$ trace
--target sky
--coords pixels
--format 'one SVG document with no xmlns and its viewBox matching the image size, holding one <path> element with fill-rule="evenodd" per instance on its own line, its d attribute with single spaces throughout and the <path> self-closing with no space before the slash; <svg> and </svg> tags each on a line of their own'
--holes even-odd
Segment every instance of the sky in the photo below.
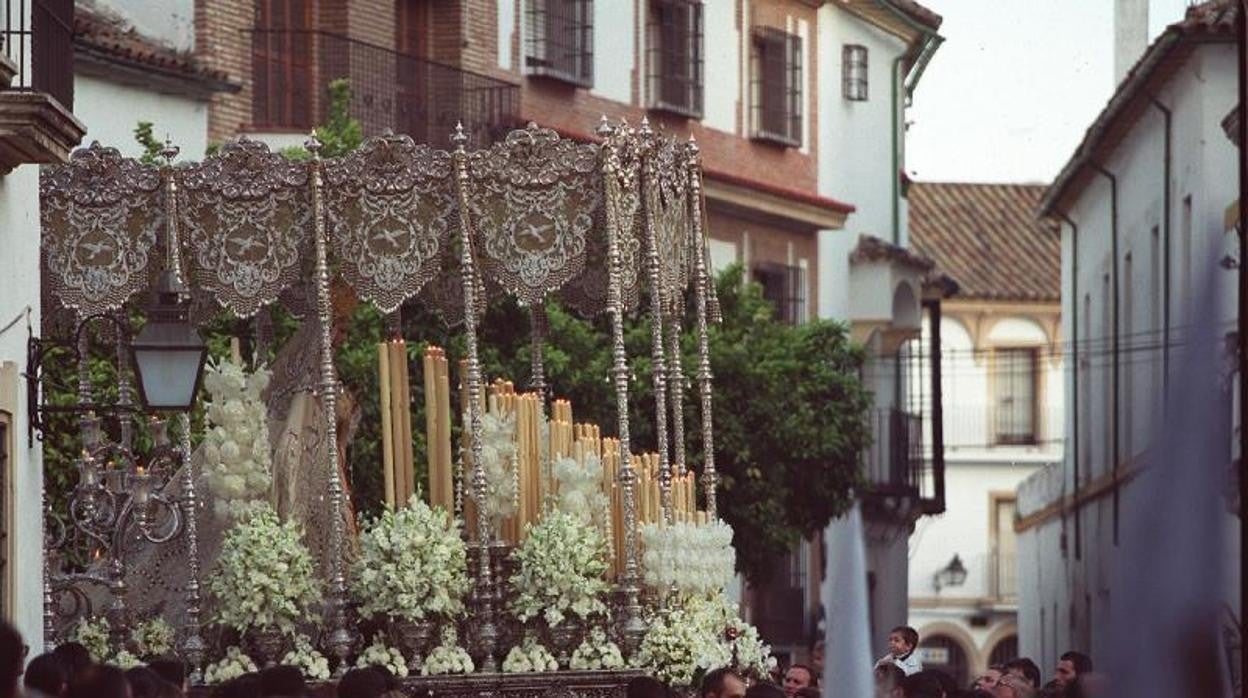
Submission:
<svg viewBox="0 0 1248 698">
<path fill-rule="evenodd" d="M 908 116 L 906 170 L 918 181 L 1002 182 L 1048 183 L 1068 159 L 1113 92 L 1113 0 L 919 0 L 944 18 L 940 33 L 945 39 L 918 84 Z M 1180 20 L 1190 0 L 1149 0 L 1150 42 L 1170 23 Z"/>
</svg>

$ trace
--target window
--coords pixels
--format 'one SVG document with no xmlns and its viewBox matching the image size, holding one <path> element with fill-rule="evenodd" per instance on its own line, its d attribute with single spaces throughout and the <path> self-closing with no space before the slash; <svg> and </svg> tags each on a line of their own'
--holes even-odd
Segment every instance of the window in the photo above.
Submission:
<svg viewBox="0 0 1248 698">
<path fill-rule="evenodd" d="M 995 387 L 994 391 L 995 443 L 1002 445 L 1036 444 L 1036 430 L 1037 350 L 1030 348 L 1017 349 L 996 349 L 993 354 Z"/>
<path fill-rule="evenodd" d="M 752 61 L 752 96 L 754 137 L 793 146 L 800 146 L 802 138 L 802 42 L 800 37 L 772 28 L 756 28 L 754 37 Z"/>
<path fill-rule="evenodd" d="M 306 129 L 314 125 L 313 103 L 312 30 L 308 3 L 303 0 L 256 0 L 252 53 L 253 89 L 253 125 L 261 126 Z"/>
<path fill-rule="evenodd" d="M 701 118 L 703 107 L 703 53 L 702 40 L 703 24 L 701 3 L 694 0 L 654 0 L 650 6 L 648 33 L 649 106 L 654 109 L 667 111 L 693 118 Z"/>
<path fill-rule="evenodd" d="M 68 111 L 73 110 L 74 82 L 73 31 L 75 0 L 7 0 L 0 16 L 0 54 L 13 62 L 17 71 L 8 82 L 0 87 L 44 93 L 55 99 Z"/>
<path fill-rule="evenodd" d="M 845 98 L 852 101 L 866 101 L 868 97 L 868 51 L 865 46 L 857 45 L 846 45 L 843 49 L 842 65 L 843 85 L 843 93 Z"/>
<path fill-rule="evenodd" d="M 993 512 L 993 518 L 990 529 L 991 561 L 990 576 L 990 595 L 999 600 L 1012 600 L 1017 598 L 1017 539 L 1014 527 L 1016 512 L 1016 499 L 1011 496 L 990 495 L 990 506 Z"/>
<path fill-rule="evenodd" d="M 797 324 L 803 321 L 805 310 L 805 271 L 799 267 L 764 262 L 756 265 L 753 270 L 753 280 L 762 287 L 764 298 L 771 302 L 776 311 L 776 319 L 789 324 Z"/>
<path fill-rule="evenodd" d="M 593 0 L 530 0 L 527 7 L 526 48 L 525 64 L 529 74 L 547 76 L 585 87 L 593 86 Z"/>
<path fill-rule="evenodd" d="M 989 666 L 1001 664 L 1002 665 L 1019 657 L 1018 635 L 1011 635 L 997 642 L 991 652 L 989 662 Z"/>
</svg>

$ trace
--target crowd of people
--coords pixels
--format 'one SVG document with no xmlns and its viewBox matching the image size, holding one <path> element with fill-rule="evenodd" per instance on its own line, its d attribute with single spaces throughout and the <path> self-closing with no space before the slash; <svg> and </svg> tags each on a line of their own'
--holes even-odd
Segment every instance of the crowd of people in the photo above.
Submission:
<svg viewBox="0 0 1248 698">
<path fill-rule="evenodd" d="M 178 659 L 161 659 L 125 671 L 113 666 L 94 662 L 84 645 L 70 641 L 27 662 L 28 649 L 13 626 L 0 622 L 0 698 L 181 698 L 187 694 L 187 666 Z M 888 636 L 888 652 L 874 666 L 875 698 L 1087 698 L 1107 695 L 1089 657 L 1074 651 L 1061 655 L 1050 682 L 1043 684 L 1039 665 L 1025 657 L 990 667 L 968 687 L 958 686 L 946 672 L 924 668 L 918 654 L 919 635 L 912 627 L 897 627 Z M 389 672 L 380 667 L 352 668 L 334 685 L 307 686 L 298 667 L 278 665 L 237 677 L 212 688 L 212 698 L 397 698 L 404 695 Z M 817 646 L 810 664 L 792 664 L 767 680 L 750 683 L 728 666 L 707 672 L 700 686 L 700 698 L 823 698 L 825 681 L 835 681 L 835 677 L 820 677 L 822 655 Z M 629 683 L 626 698 L 672 698 L 673 693 L 660 682 L 645 676 Z M 827 692 L 838 696 L 834 682 Z"/>
<path fill-rule="evenodd" d="M 19 633 L 9 624 L 0 622 L 0 698 L 184 698 L 188 691 L 186 665 L 179 659 L 162 659 L 125 670 L 93 661 L 87 649 L 79 643 L 69 642 L 58 645 L 55 650 L 27 660 L 28 650 Z M 352 668 L 335 683 L 309 687 L 298 667 L 278 665 L 240 676 L 215 686 L 209 695 L 213 698 L 401 698 L 405 695 L 398 687 L 394 677 L 383 667 Z"/>
</svg>

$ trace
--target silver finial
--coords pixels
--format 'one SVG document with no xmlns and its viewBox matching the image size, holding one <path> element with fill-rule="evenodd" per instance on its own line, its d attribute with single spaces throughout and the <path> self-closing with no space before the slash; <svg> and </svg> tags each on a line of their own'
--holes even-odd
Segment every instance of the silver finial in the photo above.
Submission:
<svg viewBox="0 0 1248 698">
<path fill-rule="evenodd" d="M 605 138 L 611 135 L 613 131 L 613 129 L 608 120 L 607 116 L 603 114 L 596 129 L 596 133 L 601 137 Z"/>
<path fill-rule="evenodd" d="M 323 149 L 323 143 L 318 137 L 314 128 L 309 134 L 308 139 L 304 141 L 304 146 L 307 151 L 315 156 Z"/>
<path fill-rule="evenodd" d="M 462 121 L 456 123 L 455 129 L 451 137 L 451 143 L 457 148 L 463 148 L 466 144 L 468 140 L 468 137 L 464 130 Z"/>
<path fill-rule="evenodd" d="M 170 164 L 175 157 L 179 154 L 180 150 L 172 141 L 167 134 L 163 147 L 160 152 L 160 156 L 166 161 L 166 164 Z"/>
</svg>

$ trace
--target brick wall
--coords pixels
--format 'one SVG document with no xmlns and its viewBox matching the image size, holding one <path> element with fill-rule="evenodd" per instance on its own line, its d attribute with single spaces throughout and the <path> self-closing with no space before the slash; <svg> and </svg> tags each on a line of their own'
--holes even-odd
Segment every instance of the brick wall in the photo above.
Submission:
<svg viewBox="0 0 1248 698">
<path fill-rule="evenodd" d="M 795 231 L 746 219 L 732 213 L 720 211 L 710 204 L 707 219 L 710 234 L 715 239 L 731 243 L 736 246 L 739 261 L 747 261 L 752 266 L 760 262 L 797 266 L 804 260 L 806 264 L 806 296 L 805 300 L 807 317 L 817 317 L 818 280 L 817 276 L 818 262 L 817 238 L 812 233 Z"/>
<path fill-rule="evenodd" d="M 225 71 L 242 85 L 242 89 L 235 94 L 214 93 L 209 109 L 209 143 L 220 143 L 235 134 L 252 119 L 251 48 L 249 31 L 254 25 L 254 4 L 245 0 L 195 0 L 196 53 L 210 67 Z"/>
</svg>

